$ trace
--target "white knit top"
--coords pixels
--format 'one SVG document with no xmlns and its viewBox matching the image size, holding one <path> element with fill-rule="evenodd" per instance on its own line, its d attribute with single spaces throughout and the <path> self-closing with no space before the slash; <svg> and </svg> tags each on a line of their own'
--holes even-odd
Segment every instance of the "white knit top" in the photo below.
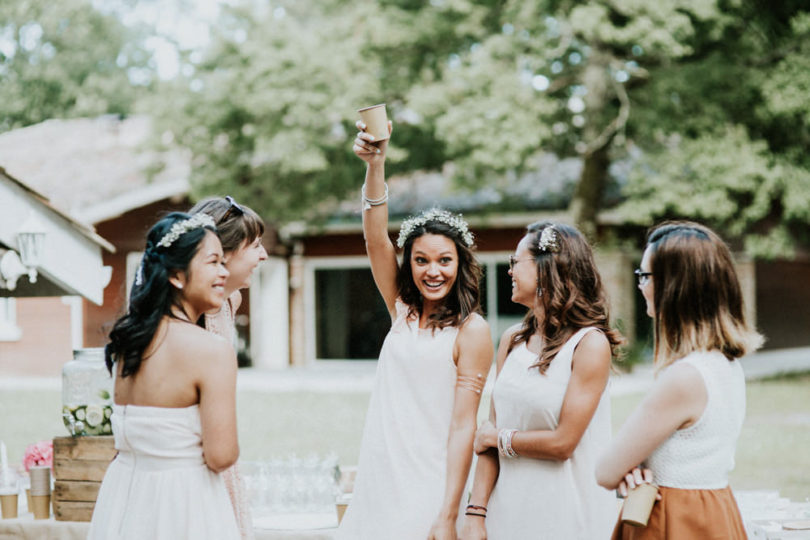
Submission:
<svg viewBox="0 0 810 540">
<path fill-rule="evenodd" d="M 684 489 L 722 489 L 728 486 L 728 474 L 734 467 L 735 449 L 745 415 L 745 382 L 742 368 L 738 360 L 730 361 L 719 351 L 695 352 L 675 362 L 687 363 L 695 367 L 701 375 L 706 388 L 708 399 L 702 415 L 693 425 L 676 431 L 647 458 L 646 464 L 653 472 L 656 483 L 662 486 Z"/>
</svg>

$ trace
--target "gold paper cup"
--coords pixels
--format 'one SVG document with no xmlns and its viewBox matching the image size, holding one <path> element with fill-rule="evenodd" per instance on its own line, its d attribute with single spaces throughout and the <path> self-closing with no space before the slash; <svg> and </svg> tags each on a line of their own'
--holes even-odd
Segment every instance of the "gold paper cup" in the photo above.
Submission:
<svg viewBox="0 0 810 540">
<path fill-rule="evenodd" d="M 16 490 L 9 489 L 0 490 L 0 513 L 3 519 L 13 519 L 18 517 L 18 494 Z"/>
<path fill-rule="evenodd" d="M 622 510 L 622 522 L 629 525 L 637 527 L 646 527 L 658 492 L 657 485 L 649 483 L 644 483 L 637 486 L 629 492 L 624 502 Z"/>
<path fill-rule="evenodd" d="M 374 136 L 375 142 L 389 139 L 388 122 L 385 103 L 369 106 L 358 110 L 362 121 L 366 126 L 366 132 Z"/>
<path fill-rule="evenodd" d="M 32 495 L 32 501 L 33 507 L 32 509 L 35 520 L 43 519 L 47 519 L 50 517 L 51 501 L 50 493 L 46 495 Z"/>
</svg>

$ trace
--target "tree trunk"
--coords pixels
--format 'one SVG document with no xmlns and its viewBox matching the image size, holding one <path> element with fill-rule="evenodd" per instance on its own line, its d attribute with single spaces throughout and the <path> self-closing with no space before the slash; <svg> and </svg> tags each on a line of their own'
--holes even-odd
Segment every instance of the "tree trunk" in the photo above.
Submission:
<svg viewBox="0 0 810 540">
<path fill-rule="evenodd" d="M 608 169 L 610 162 L 608 152 L 612 139 L 612 135 L 601 141 L 599 136 L 605 128 L 604 122 L 606 109 L 613 96 L 609 70 L 610 56 L 607 52 L 594 49 L 588 59 L 588 63 L 583 74 L 583 83 L 587 91 L 584 97 L 586 107 L 585 112 L 586 123 L 583 132 L 584 146 L 586 150 L 582 153 L 583 168 L 568 210 L 580 231 L 591 241 L 596 240 L 597 219 L 608 178 Z"/>
</svg>

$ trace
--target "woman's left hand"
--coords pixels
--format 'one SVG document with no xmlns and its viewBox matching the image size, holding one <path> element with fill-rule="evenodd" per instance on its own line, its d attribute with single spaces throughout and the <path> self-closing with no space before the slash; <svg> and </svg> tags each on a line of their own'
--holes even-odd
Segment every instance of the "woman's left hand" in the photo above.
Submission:
<svg viewBox="0 0 810 540">
<path fill-rule="evenodd" d="M 455 520 L 440 518 L 438 518 L 433 524 L 428 535 L 428 540 L 457 540 L 457 536 L 455 524 Z"/>
<path fill-rule="evenodd" d="M 653 482 L 653 475 L 652 470 L 647 468 L 643 469 L 636 467 L 625 475 L 625 476 L 617 488 L 619 494 L 623 497 L 627 497 L 629 492 L 640 484 Z M 659 492 L 656 496 L 656 500 L 661 500 L 661 495 Z"/>
<path fill-rule="evenodd" d="M 476 432 L 474 442 L 474 450 L 476 454 L 480 454 L 491 448 L 497 447 L 497 441 L 498 431 L 496 427 L 488 420 L 481 425 Z"/>
</svg>

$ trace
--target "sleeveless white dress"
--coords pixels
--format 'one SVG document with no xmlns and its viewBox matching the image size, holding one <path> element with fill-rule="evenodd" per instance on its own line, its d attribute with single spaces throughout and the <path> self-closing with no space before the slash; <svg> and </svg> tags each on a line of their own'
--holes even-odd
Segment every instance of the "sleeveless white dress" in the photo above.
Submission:
<svg viewBox="0 0 810 540">
<path fill-rule="evenodd" d="M 457 373 L 452 354 L 459 328 L 447 327 L 440 330 L 419 329 L 417 321 L 407 321 L 407 306 L 398 301 L 396 305 L 396 317 L 382 347 L 362 440 L 353 496 L 336 536 L 337 540 L 425 540 L 443 502 L 446 476 L 447 445 L 452 414 Z M 467 504 L 463 496 L 460 505 Z"/>
<path fill-rule="evenodd" d="M 597 485 L 595 478 L 595 465 L 600 453 L 607 447 L 611 438 L 611 427 L 609 393 L 606 388 L 589 425 L 570 459 L 563 462 L 522 457 L 499 459 L 500 472 L 488 504 L 486 526 L 489 540 L 597 540 L 609 538 L 617 516 L 616 494 Z M 575 333 L 564 345 L 543 374 L 531 367 L 537 360 L 537 355 L 528 350 L 525 343 L 521 343 L 510 352 L 495 383 L 493 397 L 498 429 L 539 430 L 554 430 L 558 426 L 561 408 L 571 375 L 573 352 L 579 342 L 591 328 L 584 328 Z"/>
<path fill-rule="evenodd" d="M 205 465 L 202 453 L 201 424 L 198 404 L 184 408 L 170 408 L 127 405 L 114 405 L 111 417 L 116 449 L 120 452 L 108 467 L 100 489 L 88 535 L 88 540 L 239 540 L 240 536 L 231 503 L 222 479 Z"/>
</svg>

